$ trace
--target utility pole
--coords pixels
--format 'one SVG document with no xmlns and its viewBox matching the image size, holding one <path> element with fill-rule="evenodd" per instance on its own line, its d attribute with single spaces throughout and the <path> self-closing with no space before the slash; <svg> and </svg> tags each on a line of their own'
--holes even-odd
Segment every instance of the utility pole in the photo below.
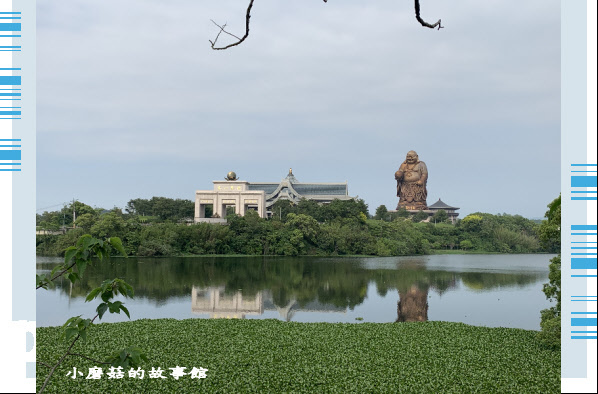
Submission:
<svg viewBox="0 0 598 394">
<path fill-rule="evenodd" d="M 75 228 L 76 213 L 75 208 L 75 201 L 77 200 L 73 199 L 73 228 Z"/>
</svg>

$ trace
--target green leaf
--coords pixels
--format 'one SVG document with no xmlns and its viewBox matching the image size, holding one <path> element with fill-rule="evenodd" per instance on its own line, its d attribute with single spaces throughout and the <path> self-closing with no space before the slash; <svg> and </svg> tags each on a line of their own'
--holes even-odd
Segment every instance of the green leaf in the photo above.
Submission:
<svg viewBox="0 0 598 394">
<path fill-rule="evenodd" d="M 120 309 L 124 311 L 124 312 L 130 320 L 130 315 L 128 309 L 126 307 L 125 308 L 123 304 L 122 306 L 121 304 Z"/>
<path fill-rule="evenodd" d="M 139 364 L 141 360 L 140 361 L 140 356 L 138 352 L 133 353 L 132 351 L 131 355 L 131 359 L 132 363 L 137 364 Z"/>
<path fill-rule="evenodd" d="M 78 272 L 79 275 L 82 276 L 86 268 L 87 262 L 86 260 L 80 259 L 76 259 L 76 264 Z"/>
<path fill-rule="evenodd" d="M 54 277 L 57 272 L 66 268 L 64 264 L 59 264 L 61 265 L 56 266 L 51 272 L 49 277 L 51 278 Z"/>
<path fill-rule="evenodd" d="M 48 281 L 45 274 L 41 275 L 37 275 L 36 273 L 36 288 L 40 286 L 45 289 L 47 289 L 47 283 Z"/>
<path fill-rule="evenodd" d="M 112 237 L 108 239 L 108 241 L 112 247 L 113 247 L 124 256 L 125 256 L 126 258 L 127 254 L 122 244 L 122 241 L 117 237 Z"/>
<path fill-rule="evenodd" d="M 79 316 L 75 316 L 70 318 L 64 323 L 62 327 L 67 327 L 65 326 L 69 325 L 76 320 L 80 318 L 81 315 L 77 315 Z"/>
<path fill-rule="evenodd" d="M 108 308 L 108 306 L 106 303 L 103 303 L 99 304 L 96 310 L 99 316 L 99 317 L 101 321 L 102 317 Z"/>
<path fill-rule="evenodd" d="M 104 291 L 103 293 L 102 291 L 101 297 L 102 301 L 107 302 L 113 297 L 112 291 Z"/>
<path fill-rule="evenodd" d="M 79 330 L 75 327 L 67 327 L 65 331 L 65 337 L 66 341 L 69 341 L 74 336 L 79 334 Z"/>
<path fill-rule="evenodd" d="M 73 283 L 75 283 L 80 278 L 78 274 L 74 272 L 73 272 L 69 274 L 68 273 L 67 278 Z"/>
<path fill-rule="evenodd" d="M 101 289 L 102 288 L 98 288 L 100 287 L 93 289 L 88 295 L 86 298 L 85 302 L 88 302 L 96 298 L 99 293 L 100 293 Z"/>
<path fill-rule="evenodd" d="M 120 307 L 122 303 L 119 301 L 112 303 L 108 303 L 109 307 L 110 313 L 116 313 L 120 314 Z"/>
<path fill-rule="evenodd" d="M 86 234 L 82 236 L 81 236 L 77 242 L 76 245 L 77 249 L 81 250 L 82 251 L 87 250 L 93 241 L 92 235 Z"/>
<path fill-rule="evenodd" d="M 101 260 L 103 260 L 104 256 L 103 253 L 103 249 L 101 248 L 99 248 L 95 250 L 95 253 L 97 257 Z"/>
<path fill-rule="evenodd" d="M 68 265 L 71 259 L 76 255 L 78 251 L 76 247 L 72 246 L 65 250 L 65 256 L 64 263 Z M 60 267 L 56 267 L 55 269 L 59 268 Z"/>
</svg>

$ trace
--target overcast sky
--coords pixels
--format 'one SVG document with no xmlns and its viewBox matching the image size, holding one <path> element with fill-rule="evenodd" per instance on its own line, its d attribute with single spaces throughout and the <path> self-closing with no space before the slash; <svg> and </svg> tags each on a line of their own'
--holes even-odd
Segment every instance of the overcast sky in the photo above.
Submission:
<svg viewBox="0 0 598 394">
<path fill-rule="evenodd" d="M 560 193 L 560 2 L 556 0 L 452 0 L 421 0 L 423 18 L 432 23 L 441 17 L 445 28 L 439 31 L 421 27 L 415 19 L 412 0 L 314 0 L 308 1 L 256 0 L 252 12 L 250 37 L 242 44 L 226 51 L 213 51 L 208 41 L 219 32 L 209 19 L 226 24 L 233 33 L 243 34 L 247 0 L 140 0 L 91 2 L 87 0 L 37 1 L 37 209 L 55 210 L 73 198 L 99 208 L 124 207 L 130 199 L 157 196 L 193 199 L 195 190 L 212 189 L 212 180 L 220 180 L 231 170 L 249 182 L 276 182 L 285 177 L 290 166 L 300 182 L 348 182 L 350 195 L 365 199 L 372 214 L 381 203 L 394 210 L 398 201 L 394 173 L 409 150 L 416 150 L 429 169 L 428 205 L 439 200 L 460 208 L 461 217 L 476 211 L 542 217 L 548 203 Z"/>
</svg>

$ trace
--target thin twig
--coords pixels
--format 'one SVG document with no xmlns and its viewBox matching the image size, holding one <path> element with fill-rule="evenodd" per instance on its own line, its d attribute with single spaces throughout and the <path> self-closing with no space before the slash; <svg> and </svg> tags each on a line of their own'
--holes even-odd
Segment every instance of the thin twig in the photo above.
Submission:
<svg viewBox="0 0 598 394">
<path fill-rule="evenodd" d="M 41 361 L 36 361 L 37 363 L 42 365 L 48 368 L 52 368 L 51 367 L 50 365 L 45 363 Z"/>
<path fill-rule="evenodd" d="M 49 382 L 50 379 L 56 369 L 62 362 L 66 357 L 77 340 L 78 340 L 79 336 L 78 334 L 77 336 L 73 341 L 69 347 L 66 352 L 51 369 L 46 378 L 43 385 L 40 390 L 39 393 L 40 394 L 42 393 Z"/>
<path fill-rule="evenodd" d="M 218 34 L 213 42 L 210 39 L 211 46 L 213 50 L 224 50 L 231 47 L 238 45 L 244 41 L 248 37 L 249 31 L 249 27 L 251 15 L 250 14 L 252 6 L 253 6 L 254 0 L 250 0 L 246 13 L 246 21 L 245 32 L 244 36 L 240 38 L 236 37 L 238 40 L 236 42 L 223 47 L 216 47 L 216 43 L 219 36 L 222 31 L 234 37 L 234 35 L 226 31 L 222 28 Z"/>
<path fill-rule="evenodd" d="M 218 35 L 223 32 L 237 39 L 238 40 L 242 39 L 241 38 L 225 30 L 226 24 L 225 22 L 225 24 L 221 26 L 216 23 L 215 21 L 211 20 L 212 22 L 213 23 L 221 29 L 221 30 L 218 34 L 214 42 L 216 42 L 218 38 Z"/>
<path fill-rule="evenodd" d="M 62 363 L 66 356 L 70 354 L 70 351 L 76 342 L 80 337 L 79 333 L 72 342 L 65 353 L 51 369 L 48 374 L 48 375 L 45 380 L 43 385 L 40 390 L 39 393 L 40 394 L 42 393 L 49 382 L 50 379 L 53 374 L 58 366 Z M 92 319 L 90 325 L 99 315 L 100 314 L 95 314 L 97 315 Z"/>
<path fill-rule="evenodd" d="M 432 24 L 430 24 L 424 21 L 420 16 L 420 7 L 419 0 L 415 0 L 415 10 L 416 18 L 421 25 L 425 27 L 432 28 L 436 28 L 438 25 L 438 31 L 440 28 L 444 28 L 441 24 L 441 19 L 439 19 L 436 23 Z"/>
<path fill-rule="evenodd" d="M 50 282 L 54 281 L 56 279 L 61 276 L 70 269 L 74 266 L 75 266 L 76 262 L 74 262 L 68 267 L 52 278 L 51 277 Z M 44 285 L 40 285 L 36 287 L 36 290 L 43 286 Z"/>
</svg>

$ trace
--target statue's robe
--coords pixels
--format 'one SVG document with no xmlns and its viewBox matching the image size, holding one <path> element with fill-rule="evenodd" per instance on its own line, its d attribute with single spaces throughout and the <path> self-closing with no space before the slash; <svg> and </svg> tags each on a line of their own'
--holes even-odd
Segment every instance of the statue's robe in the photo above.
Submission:
<svg viewBox="0 0 598 394">
<path fill-rule="evenodd" d="M 402 178 L 397 180 L 397 195 L 400 199 L 399 206 L 407 204 L 412 204 L 426 207 L 427 193 L 426 185 L 428 174 L 427 168 L 424 162 L 418 161 L 411 170 L 408 168 L 408 164 L 405 160 L 401 165 L 397 173 L 402 172 L 403 174 Z M 418 185 L 416 181 L 423 180 L 423 185 Z"/>
</svg>

